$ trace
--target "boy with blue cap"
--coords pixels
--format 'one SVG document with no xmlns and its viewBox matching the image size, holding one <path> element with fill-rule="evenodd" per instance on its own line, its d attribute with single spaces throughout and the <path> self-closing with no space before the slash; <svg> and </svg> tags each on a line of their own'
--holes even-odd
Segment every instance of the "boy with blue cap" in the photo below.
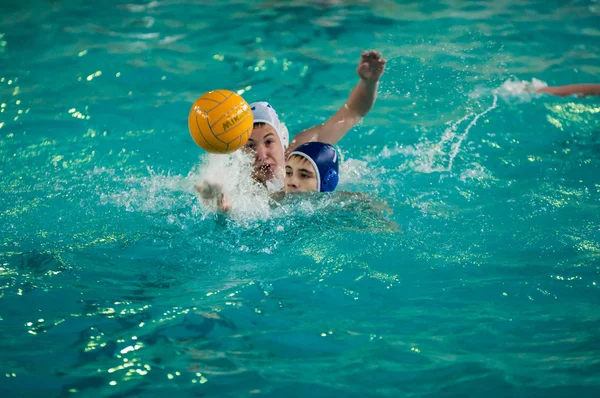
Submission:
<svg viewBox="0 0 600 398">
<path fill-rule="evenodd" d="M 284 188 L 286 192 L 307 192 L 311 191 L 326 192 L 330 192 L 334 191 L 338 183 L 339 177 L 338 155 L 334 147 L 328 144 L 317 142 L 309 142 L 299 146 L 290 154 L 286 163 L 285 170 Z"/>
</svg>

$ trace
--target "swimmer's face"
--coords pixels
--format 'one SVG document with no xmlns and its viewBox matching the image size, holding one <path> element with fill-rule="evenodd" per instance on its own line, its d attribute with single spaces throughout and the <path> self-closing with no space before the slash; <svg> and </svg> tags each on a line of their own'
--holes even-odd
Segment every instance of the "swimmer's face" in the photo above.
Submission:
<svg viewBox="0 0 600 398">
<path fill-rule="evenodd" d="M 254 157 L 253 174 L 253 178 L 260 182 L 265 183 L 270 180 L 282 178 L 284 165 L 285 164 L 283 147 L 276 131 L 273 127 L 267 124 L 260 123 L 254 126 L 250 137 L 244 147 L 244 151 L 250 154 Z"/>
<path fill-rule="evenodd" d="M 286 192 L 305 192 L 318 191 L 317 182 L 316 171 L 310 162 L 302 156 L 291 156 L 286 163 L 285 170 L 285 188 Z"/>
</svg>

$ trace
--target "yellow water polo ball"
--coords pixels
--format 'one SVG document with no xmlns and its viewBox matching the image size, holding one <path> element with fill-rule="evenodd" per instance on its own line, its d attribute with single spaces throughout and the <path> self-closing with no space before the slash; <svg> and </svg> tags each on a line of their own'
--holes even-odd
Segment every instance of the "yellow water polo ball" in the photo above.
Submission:
<svg viewBox="0 0 600 398">
<path fill-rule="evenodd" d="M 188 122 L 189 131 L 195 143 L 208 152 L 222 154 L 232 153 L 244 145 L 250 136 L 253 125 L 253 116 L 249 105 L 242 97 L 235 93 L 227 90 L 215 90 L 206 93 L 195 101 L 189 113 Z"/>
</svg>

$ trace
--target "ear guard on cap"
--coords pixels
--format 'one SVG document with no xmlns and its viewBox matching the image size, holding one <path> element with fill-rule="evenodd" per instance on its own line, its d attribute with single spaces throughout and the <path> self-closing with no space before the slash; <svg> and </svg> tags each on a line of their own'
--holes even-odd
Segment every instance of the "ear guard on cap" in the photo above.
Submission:
<svg viewBox="0 0 600 398">
<path fill-rule="evenodd" d="M 321 185 L 321 191 L 324 192 L 329 192 L 333 191 L 336 187 L 339 181 L 339 175 L 337 171 L 332 169 L 330 169 L 324 174 L 326 175 L 322 178 Z"/>
</svg>

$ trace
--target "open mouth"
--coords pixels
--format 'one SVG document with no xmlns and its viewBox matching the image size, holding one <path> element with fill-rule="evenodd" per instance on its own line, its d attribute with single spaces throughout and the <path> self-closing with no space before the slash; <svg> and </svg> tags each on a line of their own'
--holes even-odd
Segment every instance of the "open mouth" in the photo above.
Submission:
<svg viewBox="0 0 600 398">
<path fill-rule="evenodd" d="M 266 180 L 270 179 L 273 175 L 273 166 L 269 164 L 264 164 L 259 166 L 255 166 L 255 168 L 253 174 L 254 178 L 256 178 L 262 181 L 262 180 Z"/>
<path fill-rule="evenodd" d="M 272 174 L 272 172 L 273 168 L 271 164 L 262 164 L 264 165 L 260 165 L 257 169 L 257 173 L 265 175 Z"/>
</svg>

